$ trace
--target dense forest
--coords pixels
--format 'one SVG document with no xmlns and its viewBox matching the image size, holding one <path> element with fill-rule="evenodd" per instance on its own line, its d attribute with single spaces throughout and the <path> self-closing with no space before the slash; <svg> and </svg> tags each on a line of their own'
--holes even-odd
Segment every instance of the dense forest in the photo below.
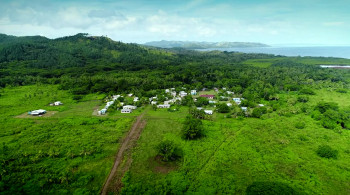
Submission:
<svg viewBox="0 0 350 195">
<path fill-rule="evenodd" d="M 133 161 L 130 169 L 123 178 L 121 194 L 181 194 L 185 193 L 214 194 L 342 194 L 350 192 L 349 183 L 350 146 L 348 142 L 350 125 L 350 104 L 349 99 L 350 75 L 347 69 L 320 68 L 319 64 L 349 64 L 350 60 L 335 58 L 309 57 L 289 57 L 270 55 L 212 51 L 202 52 L 178 48 L 166 49 L 114 41 L 107 37 L 97 37 L 82 33 L 73 36 L 51 39 L 39 36 L 17 37 L 0 34 L 0 145 L 0 194 L 98 194 L 112 166 L 115 153 L 123 137 L 130 127 L 135 116 L 147 111 L 147 124 L 136 147 L 132 151 Z M 163 89 L 173 88 L 176 92 L 193 89 L 210 93 L 216 88 L 215 100 L 222 103 L 211 103 L 200 96 L 195 103 L 190 95 L 184 98 L 181 103 L 163 111 L 154 106 L 150 109 L 148 99 L 158 95 L 159 101 L 168 98 Z M 100 117 L 90 115 L 93 110 L 100 108 L 111 95 L 130 93 L 142 99 L 138 104 L 139 110 L 132 113 L 129 118 L 116 113 L 119 108 L 112 108 L 108 116 Z M 53 114 L 45 118 L 27 118 L 26 112 L 41 107 Z M 248 108 L 245 114 L 237 104 L 232 107 L 226 106 L 235 97 L 243 98 L 240 106 Z M 216 113 L 212 116 L 207 116 L 194 107 L 211 107 Z M 65 102 L 62 107 L 49 107 L 49 103 L 58 100 Z M 233 91 L 235 95 L 228 95 L 227 91 Z M 165 153 L 169 147 L 173 154 Z M 258 107 L 262 103 L 266 106 Z"/>
</svg>

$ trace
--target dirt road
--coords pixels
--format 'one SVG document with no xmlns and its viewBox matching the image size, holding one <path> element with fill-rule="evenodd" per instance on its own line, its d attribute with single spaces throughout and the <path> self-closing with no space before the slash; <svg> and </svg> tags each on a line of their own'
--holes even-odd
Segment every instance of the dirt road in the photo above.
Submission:
<svg viewBox="0 0 350 195">
<path fill-rule="evenodd" d="M 147 108 L 140 116 L 138 116 L 136 120 L 131 129 L 123 140 L 119 149 L 116 155 L 116 159 L 115 160 L 114 165 L 105 183 L 101 192 L 101 195 L 105 195 L 111 192 L 113 194 L 119 193 L 122 186 L 121 181 L 121 180 L 124 175 L 129 168 L 131 164 L 132 160 L 131 155 L 131 150 L 136 144 L 136 143 L 140 136 L 143 129 L 146 124 L 146 122 L 143 118 L 144 114 L 147 112 Z M 122 163 L 124 157 L 128 158 L 127 159 L 125 163 L 121 167 L 121 161 Z"/>
</svg>

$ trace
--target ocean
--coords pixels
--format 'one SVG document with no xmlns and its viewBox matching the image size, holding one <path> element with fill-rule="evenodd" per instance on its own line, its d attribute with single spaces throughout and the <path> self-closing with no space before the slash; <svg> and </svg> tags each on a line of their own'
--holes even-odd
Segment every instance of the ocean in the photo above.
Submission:
<svg viewBox="0 0 350 195">
<path fill-rule="evenodd" d="M 262 53 L 278 55 L 289 56 L 298 56 L 305 57 L 303 56 L 322 57 L 330 57 L 345 58 L 350 59 L 350 46 L 315 46 L 313 47 L 263 47 L 241 48 L 224 48 L 202 49 L 197 49 L 200 51 L 209 51 L 213 50 L 226 51 L 234 51 L 246 53 Z"/>
</svg>

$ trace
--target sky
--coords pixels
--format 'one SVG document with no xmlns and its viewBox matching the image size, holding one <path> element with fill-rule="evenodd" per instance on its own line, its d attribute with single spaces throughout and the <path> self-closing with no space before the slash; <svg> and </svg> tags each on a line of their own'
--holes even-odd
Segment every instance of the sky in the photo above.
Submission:
<svg viewBox="0 0 350 195">
<path fill-rule="evenodd" d="M 27 0 L 0 0 L 0 33 L 18 36 L 42 35 L 51 38 L 73 35 L 79 33 L 86 33 L 96 36 L 106 36 L 117 41 L 139 43 L 144 43 L 150 41 L 171 40 L 184 41 L 202 41 L 217 42 L 221 41 L 258 42 L 273 45 L 350 45 L 350 5 L 349 0 L 142 0 Z"/>
</svg>

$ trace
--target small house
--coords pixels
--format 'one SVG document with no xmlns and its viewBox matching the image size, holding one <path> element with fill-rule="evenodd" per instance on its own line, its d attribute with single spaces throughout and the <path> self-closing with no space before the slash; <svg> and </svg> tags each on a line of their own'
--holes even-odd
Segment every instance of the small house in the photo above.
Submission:
<svg viewBox="0 0 350 195">
<path fill-rule="evenodd" d="M 102 109 L 99 111 L 98 112 L 99 115 L 103 115 L 106 114 L 107 110 L 108 109 Z"/>
<path fill-rule="evenodd" d="M 132 97 L 134 95 L 130 93 L 129 95 L 128 93 L 128 97 Z"/>
<path fill-rule="evenodd" d="M 216 102 L 217 101 L 209 100 L 209 104 L 215 104 Z"/>
<path fill-rule="evenodd" d="M 259 107 L 264 107 L 264 104 L 258 104 Z"/>
<path fill-rule="evenodd" d="M 137 108 L 137 106 L 129 105 L 125 105 L 127 106 L 123 106 L 123 109 L 129 109 L 133 110 Z"/>
<path fill-rule="evenodd" d="M 200 97 L 204 97 L 208 99 L 214 99 L 215 95 L 200 95 Z"/>
<path fill-rule="evenodd" d="M 139 99 L 138 97 L 134 97 L 134 100 L 132 101 L 136 102 L 140 100 Z"/>
<path fill-rule="evenodd" d="M 53 103 L 55 104 L 53 105 L 58 106 L 64 104 L 60 102 L 62 101 L 57 101 Z"/>
<path fill-rule="evenodd" d="M 174 91 L 172 91 L 171 94 L 174 98 L 175 97 L 177 93 Z"/>
<path fill-rule="evenodd" d="M 173 100 L 167 100 L 169 101 L 164 101 L 164 105 L 170 105 L 168 104 L 173 103 Z"/>
<path fill-rule="evenodd" d="M 165 93 L 170 93 L 170 90 L 169 89 L 165 89 Z"/>
<path fill-rule="evenodd" d="M 157 108 L 170 108 L 170 105 L 166 105 L 165 104 L 161 105 L 158 105 Z"/>
<path fill-rule="evenodd" d="M 33 116 L 38 116 L 42 115 L 46 113 L 46 110 L 41 109 L 37 110 L 34 110 L 27 113 Z"/>
<path fill-rule="evenodd" d="M 187 94 L 185 91 L 182 91 L 179 93 L 180 97 L 184 97 L 188 95 Z"/>
<path fill-rule="evenodd" d="M 232 103 L 227 103 L 226 102 L 227 106 L 232 107 Z"/>
<path fill-rule="evenodd" d="M 242 111 L 246 112 L 248 108 L 246 107 L 241 107 Z"/>
<path fill-rule="evenodd" d="M 202 110 L 204 108 L 201 107 L 197 107 L 197 110 Z"/>
<path fill-rule="evenodd" d="M 156 105 L 157 103 L 157 101 L 151 101 L 151 105 Z"/>
<path fill-rule="evenodd" d="M 213 110 L 204 110 L 205 114 L 212 115 L 213 114 Z"/>
<path fill-rule="evenodd" d="M 214 88 L 214 91 L 218 92 L 218 88 Z"/>
<path fill-rule="evenodd" d="M 197 95 L 197 91 L 195 90 L 191 90 L 191 95 Z"/>
<path fill-rule="evenodd" d="M 241 98 L 234 98 L 231 100 L 235 101 L 235 103 L 239 105 L 240 103 L 241 105 Z"/>
<path fill-rule="evenodd" d="M 228 91 L 225 92 L 229 95 L 233 94 L 232 95 L 234 94 L 234 92 Z"/>
<path fill-rule="evenodd" d="M 221 89 L 226 91 L 226 87 L 224 87 Z"/>
<path fill-rule="evenodd" d="M 131 113 L 132 111 L 132 109 L 123 109 L 122 108 L 121 113 Z"/>
</svg>

